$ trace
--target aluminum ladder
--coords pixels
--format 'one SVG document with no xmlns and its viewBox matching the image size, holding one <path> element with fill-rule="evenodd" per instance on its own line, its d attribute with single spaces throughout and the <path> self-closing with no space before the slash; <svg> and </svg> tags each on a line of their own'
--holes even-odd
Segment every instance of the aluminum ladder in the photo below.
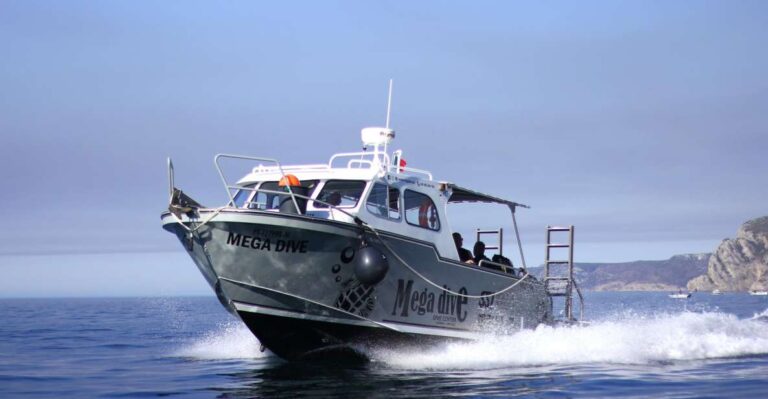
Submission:
<svg viewBox="0 0 768 399">
<path fill-rule="evenodd" d="M 498 254 L 503 256 L 503 228 L 499 228 L 498 230 L 482 230 L 478 228 L 476 231 L 476 241 L 482 241 L 482 236 L 487 235 L 491 236 L 495 235 L 497 239 L 497 245 L 490 245 L 486 244 L 485 250 L 498 250 Z"/>
<path fill-rule="evenodd" d="M 544 281 L 548 296 L 553 298 L 560 297 L 564 297 L 564 321 L 568 322 L 572 322 L 576 321 L 573 310 L 573 293 L 576 292 L 580 301 L 579 305 L 579 319 L 583 320 L 584 303 L 582 294 L 574 278 L 573 266 L 574 242 L 574 225 L 566 227 L 552 226 L 547 226 L 546 230 L 546 245 L 544 269 Z M 568 255 L 567 260 L 561 259 L 552 260 L 553 249 L 562 254 L 563 250 L 567 250 Z M 553 235 L 561 236 L 564 234 L 552 234 L 555 233 L 567 233 L 567 242 L 553 242 Z"/>
</svg>

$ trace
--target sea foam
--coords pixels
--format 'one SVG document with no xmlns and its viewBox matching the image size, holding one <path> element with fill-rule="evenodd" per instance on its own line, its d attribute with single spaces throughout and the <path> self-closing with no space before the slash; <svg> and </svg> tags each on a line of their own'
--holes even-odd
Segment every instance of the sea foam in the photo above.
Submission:
<svg viewBox="0 0 768 399">
<path fill-rule="evenodd" d="M 534 330 L 524 330 L 512 335 L 488 335 L 474 342 L 446 344 L 418 351 L 400 351 L 388 349 L 373 349 L 370 354 L 373 359 L 393 367 L 411 369 L 488 369 L 501 367 L 597 363 L 638 364 L 684 360 L 706 359 L 768 354 L 768 324 L 764 318 L 739 319 L 733 315 L 718 312 L 702 313 L 683 312 L 674 314 L 661 314 L 652 316 L 624 315 L 587 325 L 564 327 L 541 326 Z"/>
<path fill-rule="evenodd" d="M 206 360 L 245 359 L 252 359 L 266 357 L 271 355 L 267 351 L 263 352 L 260 351 L 260 343 L 257 339 L 242 322 L 236 321 L 229 321 L 218 326 L 218 328 L 208 332 L 191 342 L 184 345 L 174 353 L 175 356 Z"/>
</svg>

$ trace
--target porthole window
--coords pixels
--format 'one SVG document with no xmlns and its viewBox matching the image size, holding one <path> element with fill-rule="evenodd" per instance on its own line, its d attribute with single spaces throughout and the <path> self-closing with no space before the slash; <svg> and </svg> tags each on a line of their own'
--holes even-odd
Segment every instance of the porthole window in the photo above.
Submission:
<svg viewBox="0 0 768 399">
<path fill-rule="evenodd" d="M 430 197 L 424 194 L 409 190 L 405 190 L 404 197 L 404 206 L 406 223 L 435 231 L 440 230 L 440 222 L 438 212 L 434 203 Z"/>
</svg>

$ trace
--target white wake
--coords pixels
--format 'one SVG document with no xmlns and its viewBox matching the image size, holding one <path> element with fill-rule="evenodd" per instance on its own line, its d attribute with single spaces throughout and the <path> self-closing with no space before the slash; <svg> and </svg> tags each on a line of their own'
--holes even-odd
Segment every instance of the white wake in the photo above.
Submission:
<svg viewBox="0 0 768 399">
<path fill-rule="evenodd" d="M 253 359 L 271 356 L 267 351 L 263 352 L 260 351 L 260 344 L 256 337 L 251 333 L 245 325 L 238 321 L 230 321 L 221 325 L 215 330 L 209 332 L 189 343 L 185 344 L 174 353 L 175 356 L 206 360 L 245 359 Z"/>
<path fill-rule="evenodd" d="M 508 336 L 488 336 L 475 342 L 448 344 L 419 351 L 374 350 L 372 354 L 373 359 L 393 367 L 412 369 L 486 369 L 510 366 L 592 363 L 643 364 L 668 361 L 718 358 L 768 354 L 768 321 L 758 315 L 750 319 L 739 319 L 733 315 L 721 313 L 685 313 L 665 314 L 649 317 L 629 315 L 610 321 L 602 321 L 586 326 L 560 327 L 540 327 L 534 330 L 526 330 Z"/>
</svg>

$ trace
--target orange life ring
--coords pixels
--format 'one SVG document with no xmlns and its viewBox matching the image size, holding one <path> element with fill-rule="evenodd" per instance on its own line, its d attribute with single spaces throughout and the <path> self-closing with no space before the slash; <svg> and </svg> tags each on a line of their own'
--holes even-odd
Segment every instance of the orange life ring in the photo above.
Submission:
<svg viewBox="0 0 768 399">
<path fill-rule="evenodd" d="M 424 200 L 420 206 L 418 218 L 420 227 L 429 228 L 429 220 L 428 216 L 431 205 L 429 200 Z"/>
<path fill-rule="evenodd" d="M 425 199 L 420 206 L 419 211 L 419 225 L 422 227 L 434 230 L 437 230 L 437 223 L 438 219 L 436 207 L 432 201 L 428 199 Z"/>
</svg>

